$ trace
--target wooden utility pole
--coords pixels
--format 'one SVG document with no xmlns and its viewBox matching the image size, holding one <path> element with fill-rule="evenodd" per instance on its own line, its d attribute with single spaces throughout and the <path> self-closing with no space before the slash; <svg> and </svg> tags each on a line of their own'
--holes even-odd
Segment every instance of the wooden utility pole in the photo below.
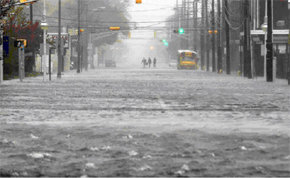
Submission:
<svg viewBox="0 0 290 178">
<path fill-rule="evenodd" d="M 266 46 L 267 50 L 266 59 L 266 66 L 267 70 L 266 77 L 267 82 L 273 82 L 273 17 L 272 13 L 273 7 L 272 9 L 273 5 L 272 0 L 267 0 L 267 10 L 268 22 L 267 37 Z"/>
<path fill-rule="evenodd" d="M 211 18 L 212 22 L 212 72 L 216 72 L 216 55 L 215 40 L 215 29 L 216 31 L 215 22 L 215 0 L 212 0 L 212 20 Z"/>
<path fill-rule="evenodd" d="M 221 0 L 218 0 L 218 5 L 217 3 L 218 9 L 218 14 L 217 31 L 218 31 L 217 36 L 217 46 L 218 44 L 217 51 L 217 71 L 218 73 L 222 73 L 223 68 L 222 63 L 222 46 L 221 37 L 222 33 L 221 24 L 222 23 L 221 16 Z"/>
<path fill-rule="evenodd" d="M 196 21 L 196 17 L 195 13 L 196 15 L 195 6 L 195 0 L 193 0 L 193 11 L 192 9 L 193 17 L 193 30 L 192 34 L 193 38 L 192 36 L 193 41 L 192 39 L 193 43 L 192 42 L 193 46 L 193 50 L 196 50 L 196 41 L 197 39 L 195 35 L 196 34 L 197 26 Z"/>
<path fill-rule="evenodd" d="M 185 0 L 185 6 L 186 12 L 185 10 L 186 16 L 186 26 L 188 33 L 187 35 L 189 35 L 189 30 L 190 32 L 189 27 L 189 11 L 190 13 L 189 8 L 189 0 Z M 189 37 L 186 41 L 186 49 L 190 48 L 189 47 L 189 42 L 190 38 Z"/>
<path fill-rule="evenodd" d="M 61 78 L 62 64 L 62 52 L 61 47 L 62 49 L 61 42 L 61 38 L 62 40 L 61 35 L 61 0 L 59 0 L 59 7 L 58 22 L 58 65 L 57 78 Z"/>
<path fill-rule="evenodd" d="M 207 61 L 206 63 L 207 67 L 207 71 L 209 71 L 209 65 L 210 61 L 209 60 L 210 56 L 209 51 L 209 32 L 208 34 L 209 27 L 208 12 L 208 0 L 205 0 L 205 8 L 206 24 L 205 26 L 206 30 L 206 59 L 207 57 L 206 61 Z"/>
<path fill-rule="evenodd" d="M 198 19 L 197 21 L 198 17 L 198 1 L 196 0 L 194 0 L 193 4 L 194 20 L 195 27 L 196 29 L 194 31 L 194 36 L 196 40 L 198 39 L 198 35 L 197 35 L 198 33 L 198 29 L 197 31 L 198 25 Z M 196 42 L 194 44 L 194 50 L 198 51 L 197 50 L 197 46 L 198 46 Z"/>
<path fill-rule="evenodd" d="M 90 29 L 86 29 L 86 31 L 84 33 L 84 38 L 85 40 L 83 42 L 83 57 L 84 67 L 87 72 L 88 68 L 88 40 L 89 42 L 88 37 L 88 30 Z M 86 14 L 85 15 L 85 25 L 83 26 L 87 26 L 88 14 L 88 3 L 86 2 L 85 6 L 85 10 L 84 10 Z"/>
<path fill-rule="evenodd" d="M 224 12 L 225 25 L 226 41 L 226 72 L 228 75 L 231 74 L 231 68 L 230 51 L 230 32 L 229 19 L 229 15 L 228 10 L 229 12 L 228 0 L 224 0 L 224 10 L 225 14 Z"/>
<path fill-rule="evenodd" d="M 80 33 L 80 17 L 81 13 L 80 4 L 80 0 L 78 0 L 78 40 L 77 44 L 78 42 L 77 46 L 78 52 L 77 50 L 78 55 L 77 68 L 77 73 L 80 73 L 81 63 L 81 53 L 80 40 L 80 36 L 81 38 Z"/>
<path fill-rule="evenodd" d="M 252 78 L 251 65 L 251 60 L 250 43 L 251 38 L 250 35 L 250 16 L 249 11 L 250 7 L 249 4 L 249 0 L 244 0 L 244 35 L 244 69 L 244 73 L 245 77 Z"/>
<path fill-rule="evenodd" d="M 204 42 L 205 38 L 205 34 L 207 34 L 206 30 L 201 30 L 200 43 L 201 49 L 200 53 L 201 59 L 201 69 L 203 70 L 205 66 L 204 54 L 205 54 L 204 52 L 205 48 L 204 50 L 205 46 L 204 47 L 205 40 Z M 202 17 L 201 24 L 202 28 L 205 29 L 205 12 L 204 12 L 205 7 L 204 3 L 205 5 L 204 1 L 202 1 L 201 16 Z"/>
</svg>

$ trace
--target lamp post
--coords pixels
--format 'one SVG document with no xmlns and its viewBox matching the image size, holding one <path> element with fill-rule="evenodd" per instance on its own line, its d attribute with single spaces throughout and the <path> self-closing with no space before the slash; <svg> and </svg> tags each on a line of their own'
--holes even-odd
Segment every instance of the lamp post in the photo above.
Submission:
<svg viewBox="0 0 290 178">
<path fill-rule="evenodd" d="M 48 25 L 46 21 L 46 0 L 43 1 L 44 3 L 43 18 L 41 23 L 41 27 L 43 30 L 43 48 L 42 63 L 43 80 L 44 81 L 45 81 L 46 75 L 46 65 L 47 61 L 46 46 L 46 39 L 47 35 L 46 35 L 48 27 Z"/>
</svg>

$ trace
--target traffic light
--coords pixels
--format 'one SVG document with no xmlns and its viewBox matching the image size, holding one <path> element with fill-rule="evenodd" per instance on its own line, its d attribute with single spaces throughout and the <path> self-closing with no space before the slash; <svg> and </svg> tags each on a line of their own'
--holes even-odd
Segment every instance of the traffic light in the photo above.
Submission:
<svg viewBox="0 0 290 178">
<path fill-rule="evenodd" d="M 168 46 L 169 45 L 167 41 L 168 40 L 163 39 L 162 41 L 165 46 Z"/>
<path fill-rule="evenodd" d="M 158 38 L 157 37 L 157 33 L 158 32 L 154 31 L 154 39 Z"/>
<path fill-rule="evenodd" d="M 116 30 L 120 30 L 120 27 L 109 27 L 109 29 L 113 31 Z"/>
<path fill-rule="evenodd" d="M 18 48 L 22 47 L 26 47 L 27 45 L 27 40 L 25 39 L 16 39 L 18 40 L 14 41 L 14 47 L 18 47 Z"/>
<path fill-rule="evenodd" d="M 142 2 L 142 0 L 136 0 L 136 4 L 141 4 Z"/>
<path fill-rule="evenodd" d="M 184 34 L 184 32 L 185 32 L 183 28 L 179 28 L 178 32 L 180 33 L 178 34 Z"/>
<path fill-rule="evenodd" d="M 20 5 L 21 4 L 23 4 L 27 5 L 32 4 L 38 0 L 19 0 Z"/>
<path fill-rule="evenodd" d="M 178 33 L 178 30 L 173 30 L 173 33 Z"/>
<path fill-rule="evenodd" d="M 128 38 L 131 39 L 131 32 L 128 32 Z"/>
</svg>

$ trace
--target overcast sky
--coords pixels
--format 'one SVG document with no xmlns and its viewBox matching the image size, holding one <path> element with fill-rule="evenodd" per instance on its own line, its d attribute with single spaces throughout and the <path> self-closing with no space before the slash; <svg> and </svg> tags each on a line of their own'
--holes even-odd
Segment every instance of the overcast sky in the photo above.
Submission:
<svg viewBox="0 0 290 178">
<path fill-rule="evenodd" d="M 166 21 L 167 18 L 174 13 L 174 9 L 176 4 L 176 0 L 143 0 L 141 4 L 136 4 L 134 3 L 129 9 L 129 13 L 131 17 L 130 21 L 135 22 L 147 22 L 145 23 L 136 23 L 137 27 L 147 27 L 145 26 L 156 27 L 163 26 L 166 24 L 164 23 L 151 23 L 149 22 L 160 21 Z M 147 36 L 149 32 L 149 36 L 153 34 L 152 31 L 134 31 L 133 36 L 146 34 L 146 36 Z"/>
</svg>

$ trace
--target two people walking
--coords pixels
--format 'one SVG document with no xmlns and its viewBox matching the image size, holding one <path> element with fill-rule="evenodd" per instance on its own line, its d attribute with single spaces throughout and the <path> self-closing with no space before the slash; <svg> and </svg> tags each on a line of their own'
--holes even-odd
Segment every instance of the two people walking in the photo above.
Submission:
<svg viewBox="0 0 290 178">
<path fill-rule="evenodd" d="M 153 67 L 155 68 L 157 63 L 157 59 L 155 58 L 154 57 L 153 62 L 149 56 L 148 60 L 147 60 L 144 58 L 143 58 L 141 63 L 143 64 L 143 68 L 144 68 L 148 65 L 150 69 L 151 67 L 152 61 L 153 63 Z"/>
</svg>

